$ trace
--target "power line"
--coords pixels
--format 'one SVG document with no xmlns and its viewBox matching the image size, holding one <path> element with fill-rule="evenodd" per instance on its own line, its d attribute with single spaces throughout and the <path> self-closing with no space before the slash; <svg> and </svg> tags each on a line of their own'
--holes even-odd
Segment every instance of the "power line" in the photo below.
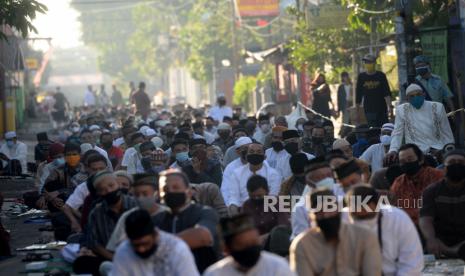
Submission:
<svg viewBox="0 0 465 276">
<path fill-rule="evenodd" d="M 107 4 L 111 4 L 126 3 L 128 4 L 138 2 L 138 3 L 147 2 L 155 2 L 152 0 L 107 0 L 109 1 L 102 0 L 98 0 L 96 1 L 75 1 L 71 2 L 71 5 L 88 5 Z"/>
</svg>

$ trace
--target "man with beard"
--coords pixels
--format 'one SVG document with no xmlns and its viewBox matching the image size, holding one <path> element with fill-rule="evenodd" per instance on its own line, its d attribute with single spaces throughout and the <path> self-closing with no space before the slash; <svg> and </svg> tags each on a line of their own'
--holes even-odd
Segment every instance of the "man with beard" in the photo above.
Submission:
<svg viewBox="0 0 465 276">
<path fill-rule="evenodd" d="M 110 275 L 199 275 L 192 254 L 185 242 L 175 236 L 156 229 L 147 211 L 143 210 L 137 210 L 130 214 L 126 220 L 125 225 L 125 229 L 129 239 L 123 242 L 117 249 L 114 259 L 114 265 Z"/>
<path fill-rule="evenodd" d="M 245 214 L 241 214 L 221 221 L 221 229 L 226 251 L 229 256 L 219 261 L 208 268 L 204 275 L 209 276 L 269 275 L 293 275 L 289 268 L 287 261 L 283 258 L 271 253 L 261 250 L 260 236 L 258 231 L 254 225 L 253 219 L 249 216 Z"/>
<path fill-rule="evenodd" d="M 444 160 L 446 174 L 444 179 L 436 183 L 431 185 L 424 190 L 422 200 L 423 204 L 420 211 L 420 228 L 426 240 L 426 248 L 428 252 L 437 256 L 444 255 L 451 257 L 459 257 L 465 260 L 465 223 L 464 219 L 465 209 L 465 152 L 462 150 L 454 150 L 447 153 Z"/>
<path fill-rule="evenodd" d="M 206 206 L 192 203 L 192 193 L 189 187 L 189 181 L 186 175 L 180 171 L 175 169 L 170 169 L 160 173 L 159 184 L 160 197 L 169 209 L 160 213 L 154 217 L 154 224 L 162 230 L 176 235 L 186 242 L 190 248 L 194 256 L 198 270 L 202 272 L 210 265 L 216 261 L 219 253 L 216 226 L 219 220 L 216 211 Z"/>
<path fill-rule="evenodd" d="M 320 275 L 324 276 L 341 275 L 367 275 L 380 276 L 382 272 L 382 258 L 378 241 L 375 235 L 371 231 L 360 226 L 341 223 L 341 212 L 336 208 L 322 208 L 322 206 L 333 206 L 337 199 L 333 192 L 325 188 L 318 189 L 312 192 L 310 199 L 310 205 L 311 209 L 310 216 L 312 221 L 316 222 L 316 227 L 299 235 L 293 240 L 290 250 L 290 265 L 292 270 L 299 275 Z"/>
</svg>

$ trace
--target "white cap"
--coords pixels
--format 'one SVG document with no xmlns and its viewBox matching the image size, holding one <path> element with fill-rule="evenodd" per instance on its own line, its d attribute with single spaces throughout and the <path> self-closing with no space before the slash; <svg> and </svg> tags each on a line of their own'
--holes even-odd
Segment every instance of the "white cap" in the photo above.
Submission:
<svg viewBox="0 0 465 276">
<path fill-rule="evenodd" d="M 125 143 L 124 139 L 125 138 L 121 137 L 116 139 L 113 141 L 113 146 L 118 147 L 119 147 Z"/>
<path fill-rule="evenodd" d="M 12 139 L 17 137 L 17 136 L 16 132 L 12 131 L 8 131 L 10 132 L 6 132 L 5 135 L 5 139 Z"/>
<path fill-rule="evenodd" d="M 142 126 L 139 130 L 140 133 L 145 134 L 145 132 L 149 129 L 151 128 L 148 126 L 144 126 L 146 125 Z"/>
<path fill-rule="evenodd" d="M 164 142 L 163 141 L 160 137 L 153 137 L 151 140 L 151 141 L 157 148 L 161 148 L 161 146 L 162 146 Z"/>
<path fill-rule="evenodd" d="M 229 124 L 225 123 L 220 123 L 218 126 L 217 130 L 230 130 L 231 128 L 231 126 Z"/>
<path fill-rule="evenodd" d="M 100 130 L 100 127 L 97 125 L 93 125 L 89 127 L 89 130 L 92 131 L 96 130 Z"/>
<path fill-rule="evenodd" d="M 382 125 L 381 130 L 388 130 L 393 131 L 394 129 L 394 124 L 390 123 L 386 123 Z"/>
<path fill-rule="evenodd" d="M 235 142 L 235 146 L 237 147 L 240 147 L 244 145 L 251 144 L 252 142 L 251 138 L 247 137 L 242 137 L 238 138 Z"/>
<path fill-rule="evenodd" d="M 81 154 L 85 154 L 88 151 L 93 149 L 93 146 L 89 143 L 84 143 L 80 145 L 81 150 Z"/>
<path fill-rule="evenodd" d="M 408 94 L 418 91 L 424 92 L 423 91 L 422 87 L 417 84 L 413 84 L 415 83 L 411 84 L 407 87 L 406 91 L 406 95 L 410 95 Z"/>
<path fill-rule="evenodd" d="M 333 150 L 340 149 L 346 146 L 350 146 L 350 144 L 347 140 L 343 139 L 336 139 L 333 144 L 332 146 Z"/>
<path fill-rule="evenodd" d="M 150 128 L 149 128 L 144 131 L 146 132 L 143 132 L 144 136 L 147 137 L 153 136 L 157 134 L 158 133 L 154 132 L 156 131 Z"/>
</svg>

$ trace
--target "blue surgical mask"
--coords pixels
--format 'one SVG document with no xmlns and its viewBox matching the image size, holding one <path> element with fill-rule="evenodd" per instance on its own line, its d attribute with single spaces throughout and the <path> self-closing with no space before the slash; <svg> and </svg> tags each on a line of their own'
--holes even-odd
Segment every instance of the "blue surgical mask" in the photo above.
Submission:
<svg viewBox="0 0 465 276">
<path fill-rule="evenodd" d="M 418 75 L 423 76 L 429 73 L 430 71 L 430 70 L 429 66 L 425 66 L 423 67 L 419 67 L 415 69 L 417 74 Z"/>
<path fill-rule="evenodd" d="M 53 162 L 53 164 L 57 167 L 58 167 L 65 164 L 65 160 L 64 157 L 62 157 L 55 159 Z"/>
<path fill-rule="evenodd" d="M 7 139 L 6 144 L 8 148 L 12 148 L 15 144 L 13 140 L 8 140 Z"/>
<path fill-rule="evenodd" d="M 177 153 L 176 156 L 176 160 L 179 162 L 184 162 L 188 160 L 189 159 L 189 155 L 188 152 L 179 152 L 181 153 Z"/>
<path fill-rule="evenodd" d="M 389 135 L 382 135 L 381 137 L 380 135 L 380 140 L 381 144 L 386 145 L 384 146 L 390 145 L 391 141 L 391 136 Z"/>
<path fill-rule="evenodd" d="M 416 95 L 418 96 L 414 96 L 409 99 L 409 102 L 414 108 L 419 109 L 421 108 L 425 100 L 425 97 L 422 95 Z"/>
</svg>

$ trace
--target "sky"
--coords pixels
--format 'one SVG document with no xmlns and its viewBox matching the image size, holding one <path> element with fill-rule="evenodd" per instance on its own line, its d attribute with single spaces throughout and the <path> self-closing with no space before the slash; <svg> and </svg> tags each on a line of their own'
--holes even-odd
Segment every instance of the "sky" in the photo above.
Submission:
<svg viewBox="0 0 465 276">
<path fill-rule="evenodd" d="M 69 6 L 70 0 L 40 0 L 41 3 L 45 4 L 48 8 L 48 12 L 45 14 L 38 14 L 37 18 L 32 22 L 37 29 L 39 34 L 30 33 L 29 37 L 52 37 L 52 44 L 54 48 L 70 48 L 82 45 L 80 38 L 81 37 L 80 24 L 78 20 L 79 13 Z M 34 48 L 45 50 L 49 47 L 46 42 L 40 42 L 36 41 L 33 45 Z"/>
</svg>

